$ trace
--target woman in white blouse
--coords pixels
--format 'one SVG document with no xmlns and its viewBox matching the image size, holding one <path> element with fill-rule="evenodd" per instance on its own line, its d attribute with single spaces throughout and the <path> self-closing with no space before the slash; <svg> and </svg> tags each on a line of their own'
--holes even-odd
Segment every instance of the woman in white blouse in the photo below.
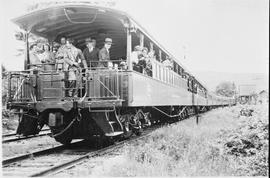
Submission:
<svg viewBox="0 0 270 178">
<path fill-rule="evenodd" d="M 50 51 L 50 46 L 48 44 L 44 44 L 43 48 L 44 52 L 41 55 L 41 60 L 44 64 L 45 62 L 44 66 L 44 70 L 46 71 L 50 71 L 55 70 L 55 58 L 53 52 Z"/>
</svg>

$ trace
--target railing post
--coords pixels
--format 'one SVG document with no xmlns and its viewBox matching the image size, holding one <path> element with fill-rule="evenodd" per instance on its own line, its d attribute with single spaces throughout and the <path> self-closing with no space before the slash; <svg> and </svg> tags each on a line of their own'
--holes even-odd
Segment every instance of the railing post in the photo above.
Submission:
<svg viewBox="0 0 270 178">
<path fill-rule="evenodd" d="M 29 68 L 28 64 L 30 64 L 29 53 L 29 38 L 28 40 L 29 36 L 29 32 L 26 32 L 25 35 L 25 52 L 26 52 L 24 64 L 24 70 L 30 69 Z"/>
<path fill-rule="evenodd" d="M 131 70 L 132 70 L 132 63 L 130 57 L 131 59 L 131 54 L 132 48 L 131 50 L 132 46 L 132 42 L 131 33 L 129 28 L 127 28 L 127 61 L 128 69 Z"/>
<path fill-rule="evenodd" d="M 118 73 L 118 68 L 116 71 L 116 90 L 117 94 L 116 92 L 117 98 L 118 100 L 119 98 L 119 81 L 118 76 L 119 78 Z"/>
<path fill-rule="evenodd" d="M 141 32 L 140 34 L 140 47 L 143 48 L 144 46 L 144 36 Z"/>
<path fill-rule="evenodd" d="M 12 73 L 8 72 L 8 101 L 11 101 L 11 74 Z"/>
</svg>

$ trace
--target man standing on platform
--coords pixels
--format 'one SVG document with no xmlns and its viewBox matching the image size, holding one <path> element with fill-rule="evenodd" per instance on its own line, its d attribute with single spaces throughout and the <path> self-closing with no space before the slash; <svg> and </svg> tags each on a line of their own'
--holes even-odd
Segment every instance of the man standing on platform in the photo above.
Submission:
<svg viewBox="0 0 270 178">
<path fill-rule="evenodd" d="M 87 48 L 86 47 L 83 51 L 83 55 L 86 61 L 87 65 L 87 67 L 92 67 L 96 68 L 98 66 L 99 56 L 99 51 L 98 49 L 94 47 L 94 41 L 91 40 L 91 38 L 86 38 L 85 41 Z"/>
<path fill-rule="evenodd" d="M 110 61 L 110 57 L 109 50 L 111 47 L 112 43 L 112 39 L 110 38 L 106 38 L 104 43 L 104 47 L 99 51 L 99 59 L 100 61 L 104 61 L 105 62 L 101 62 L 99 66 L 100 67 L 109 67 L 107 66 L 112 64 L 112 63 L 108 61 Z"/>
<path fill-rule="evenodd" d="M 80 59 L 82 61 L 85 68 L 87 67 L 84 57 L 82 54 L 81 50 L 72 45 L 73 40 L 71 39 L 67 39 L 66 42 L 66 46 L 63 53 L 64 55 L 64 70 L 67 71 L 68 69 L 68 83 L 66 86 L 66 88 L 70 88 L 68 90 L 68 96 L 70 96 L 77 97 L 77 93 L 78 89 L 77 88 L 76 83 L 80 82 L 80 78 L 78 76 L 80 71 L 79 70 L 80 66 L 79 63 Z"/>
</svg>

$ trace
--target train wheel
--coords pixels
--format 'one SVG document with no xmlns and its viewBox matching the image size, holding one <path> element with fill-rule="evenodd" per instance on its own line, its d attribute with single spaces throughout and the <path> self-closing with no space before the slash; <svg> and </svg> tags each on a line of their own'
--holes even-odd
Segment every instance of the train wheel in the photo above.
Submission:
<svg viewBox="0 0 270 178">
<path fill-rule="evenodd" d="M 141 109 L 139 109 L 136 114 L 136 116 L 138 120 L 143 128 L 151 125 L 151 121 L 150 120 L 151 115 L 148 111 L 148 113 L 144 113 Z"/>
<path fill-rule="evenodd" d="M 122 124 L 124 133 L 123 136 L 124 138 L 128 138 L 132 136 L 133 132 L 132 128 L 130 123 L 131 115 L 127 115 L 129 114 L 121 116 L 120 115 L 119 119 Z"/>
<path fill-rule="evenodd" d="M 142 134 L 143 130 L 142 128 L 142 124 L 140 120 L 138 119 L 140 119 L 137 114 L 135 115 L 131 115 L 131 116 L 129 120 L 131 124 L 133 132 L 137 135 L 138 135 L 138 136 Z"/>
<path fill-rule="evenodd" d="M 135 133 L 138 137 L 139 136 L 142 134 L 143 130 L 141 127 L 140 129 L 136 129 Z"/>
</svg>

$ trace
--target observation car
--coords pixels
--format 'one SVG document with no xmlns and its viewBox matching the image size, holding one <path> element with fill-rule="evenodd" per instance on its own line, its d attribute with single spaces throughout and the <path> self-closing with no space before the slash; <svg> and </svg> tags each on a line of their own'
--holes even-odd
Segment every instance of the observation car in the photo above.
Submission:
<svg viewBox="0 0 270 178">
<path fill-rule="evenodd" d="M 123 136 L 128 137 L 134 134 L 140 134 L 143 128 L 161 120 L 176 119 L 183 119 L 189 115 L 207 110 L 214 107 L 233 105 L 235 99 L 217 96 L 209 92 L 206 87 L 197 79 L 141 26 L 127 13 L 110 8 L 96 6 L 85 3 L 63 3 L 34 10 L 13 20 L 24 32 L 25 45 L 26 49 L 25 67 L 24 71 L 15 71 L 9 72 L 9 84 L 8 107 L 12 109 L 17 109 L 19 116 L 18 134 L 29 135 L 38 133 L 45 124 L 49 126 L 55 139 L 64 144 L 70 143 L 72 139 L 79 138 L 86 139 L 94 136 L 109 137 Z M 75 39 L 75 46 L 81 50 L 85 48 L 84 40 L 88 37 L 96 37 L 97 47 L 101 48 L 106 37 L 112 38 L 113 42 L 110 52 L 110 58 L 115 67 L 111 68 L 98 68 L 79 69 L 77 84 L 78 96 L 69 97 L 66 91 L 70 89 L 66 86 L 67 78 L 66 70 L 54 70 L 48 71 L 40 69 L 31 69 L 29 57 L 29 38 L 32 34 L 45 38 L 53 48 L 54 42 L 60 42 L 61 37 L 65 36 Z M 155 55 L 151 57 L 151 71 L 150 75 L 133 70 L 131 55 L 132 51 L 136 45 L 147 48 L 151 51 L 155 51 Z M 173 63 L 170 69 L 161 62 L 169 57 Z M 126 64 L 126 68 L 119 67 L 122 61 Z"/>
</svg>

